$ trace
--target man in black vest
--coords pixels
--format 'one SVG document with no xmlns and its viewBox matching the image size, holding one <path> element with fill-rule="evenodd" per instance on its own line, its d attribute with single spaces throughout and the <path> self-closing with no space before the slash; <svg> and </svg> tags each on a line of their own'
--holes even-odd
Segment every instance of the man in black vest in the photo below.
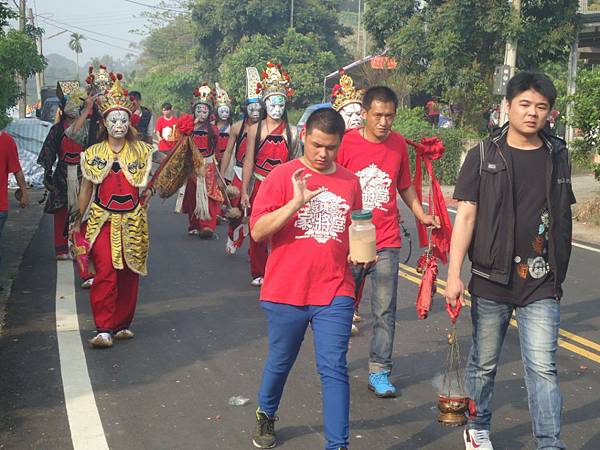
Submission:
<svg viewBox="0 0 600 450">
<path fill-rule="evenodd" d="M 452 236 L 446 301 L 452 305 L 463 300 L 464 285 L 460 277 L 461 267 L 467 251 L 472 263 L 472 275 L 469 288 L 472 298 L 471 316 L 473 327 L 472 346 L 466 369 L 466 390 L 474 405 L 464 435 L 465 449 L 493 450 L 489 436 L 494 380 L 503 340 L 513 312 L 517 320 L 530 412 L 538 449 L 565 449 L 565 445 L 560 439 L 560 428 L 562 399 L 557 380 L 556 355 L 560 316 L 561 286 L 565 278 L 570 256 L 572 219 L 570 206 L 576 201 L 572 191 L 569 158 L 565 142 L 541 131 L 558 95 L 553 83 L 545 74 L 530 72 L 520 72 L 510 80 L 507 86 L 508 123 L 469 152 L 457 180 L 454 196 L 458 201 L 458 211 Z"/>
</svg>

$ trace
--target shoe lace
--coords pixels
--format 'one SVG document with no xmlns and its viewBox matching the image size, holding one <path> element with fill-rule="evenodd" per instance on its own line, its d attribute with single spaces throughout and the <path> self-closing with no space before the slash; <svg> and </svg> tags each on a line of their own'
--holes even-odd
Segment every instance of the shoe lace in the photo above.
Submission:
<svg viewBox="0 0 600 450">
<path fill-rule="evenodd" d="M 269 417 L 265 414 L 261 414 L 261 415 L 257 424 L 257 431 L 259 431 L 260 435 L 273 434 L 275 430 L 274 423 L 278 420 L 278 416 Z"/>
<path fill-rule="evenodd" d="M 472 430 L 472 431 L 475 436 L 476 441 L 480 444 L 485 443 L 490 443 L 489 435 L 489 431 L 485 430 Z"/>
<path fill-rule="evenodd" d="M 381 384 L 386 386 L 387 387 L 392 387 L 388 377 L 388 373 L 386 372 L 381 372 L 377 374 L 376 373 L 375 380 L 374 380 L 377 384 Z"/>
</svg>

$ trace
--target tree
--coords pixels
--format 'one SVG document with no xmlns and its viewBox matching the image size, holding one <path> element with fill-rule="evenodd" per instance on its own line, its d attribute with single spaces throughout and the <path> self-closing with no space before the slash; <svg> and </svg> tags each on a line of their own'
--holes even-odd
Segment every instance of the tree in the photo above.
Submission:
<svg viewBox="0 0 600 450">
<path fill-rule="evenodd" d="M 576 19 L 578 0 L 523 0 L 521 18 L 517 17 L 510 4 L 504 0 L 437 0 L 425 2 L 406 0 L 367 0 L 368 6 L 365 21 L 366 27 L 380 46 L 389 48 L 391 55 L 398 59 L 399 67 L 408 74 L 412 92 L 425 92 L 462 106 L 467 115 L 466 120 L 472 124 L 479 121 L 480 113 L 498 99 L 492 99 L 491 88 L 494 67 L 503 62 L 505 42 L 516 37 L 518 44 L 518 69 L 538 68 L 545 62 L 551 60 L 566 63 L 570 43 L 575 39 Z"/>
<path fill-rule="evenodd" d="M 45 65 L 44 59 L 38 54 L 33 34 L 40 31 L 29 28 L 25 33 L 15 30 L 4 31 L 10 19 L 16 18 L 17 14 L 12 10 L 8 8 L 5 1 L 0 1 L 0 66 L 3 70 L 0 70 L 0 129 L 5 127 L 10 120 L 6 113 L 7 110 L 14 106 L 23 94 L 15 80 L 17 75 L 24 77 L 28 77 L 42 70 Z"/>
<path fill-rule="evenodd" d="M 281 64 L 289 73 L 292 79 L 292 86 L 296 92 L 290 103 L 292 107 L 301 107 L 320 101 L 323 95 L 322 86 L 322 80 L 329 73 L 337 69 L 335 53 L 327 49 L 329 44 L 322 37 L 312 33 L 302 34 L 292 29 L 288 29 L 287 33 L 281 38 L 258 34 L 244 40 L 233 53 L 223 60 L 221 80 L 231 97 L 241 104 L 246 96 L 245 66 L 256 66 L 260 72 L 269 60 Z"/>
<path fill-rule="evenodd" d="M 249 0 L 241 2 L 237 0 L 196 0 L 193 5 L 192 18 L 196 28 L 196 37 L 198 42 L 197 55 L 201 66 L 205 68 L 206 76 L 214 75 L 215 69 L 219 68 L 224 58 L 234 52 L 240 43 L 258 34 L 280 39 L 286 34 L 290 23 L 290 3 L 279 0 Z M 337 13 L 338 2 L 334 0 L 295 0 L 294 15 L 294 30 L 298 33 L 306 35 L 311 34 L 319 35 L 327 50 L 332 52 L 342 62 L 347 55 L 339 42 L 340 37 L 347 34 L 351 31 L 339 23 Z"/>
<path fill-rule="evenodd" d="M 83 51 L 82 44 L 82 40 L 85 40 L 85 38 L 82 34 L 76 33 L 72 33 L 70 36 L 71 38 L 68 44 L 69 48 L 75 52 L 76 56 L 77 72 L 76 76 L 79 81 L 79 56 Z"/>
</svg>

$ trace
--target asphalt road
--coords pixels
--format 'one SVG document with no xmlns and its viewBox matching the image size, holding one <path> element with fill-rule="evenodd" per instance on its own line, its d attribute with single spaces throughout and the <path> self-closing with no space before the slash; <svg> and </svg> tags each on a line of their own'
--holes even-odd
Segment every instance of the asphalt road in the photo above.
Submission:
<svg viewBox="0 0 600 450">
<path fill-rule="evenodd" d="M 87 292 L 75 286 L 81 342 L 104 436 L 109 449 L 249 449 L 254 425 L 255 399 L 266 351 L 266 322 L 257 302 L 258 290 L 250 286 L 245 251 L 228 258 L 224 251 L 226 235 L 224 225 L 217 230 L 221 238 L 206 242 L 187 235 L 185 217 L 172 214 L 174 201 L 154 201 L 151 210 L 151 236 L 150 275 L 142 280 L 137 314 L 133 327 L 136 339 L 117 343 L 109 350 L 90 350 L 85 343 L 94 334 Z M 0 341 L 0 449 L 74 449 L 71 436 L 74 427 L 92 434 L 92 415 L 82 408 L 68 418 L 62 381 L 75 375 L 60 365 L 56 329 L 57 263 L 53 260 L 50 217 L 44 217 L 24 257 L 8 303 L 5 328 Z M 427 320 L 418 322 L 414 308 L 417 286 L 413 276 L 400 278 L 393 380 L 402 394 L 397 399 L 376 399 L 367 389 L 367 362 L 371 319 L 367 302 L 360 306 L 364 319 L 360 334 L 352 338 L 348 359 L 351 379 L 351 449 L 362 450 L 420 449 L 450 450 L 463 448 L 461 429 L 441 427 L 437 422 L 435 378 L 442 372 L 447 349 L 446 336 L 449 324 L 440 295 L 436 296 L 433 312 Z M 566 345 L 557 354 L 564 402 L 563 437 L 570 449 L 600 449 L 600 333 L 598 272 L 600 253 L 576 248 L 565 288 L 562 323 Z M 309 331 L 284 393 L 277 426 L 281 449 L 306 450 L 323 448 L 320 389 Z M 496 384 L 492 438 L 496 449 L 534 449 L 519 352 L 517 330 L 512 328 L 506 339 Z M 470 330 L 469 309 L 465 309 L 457 324 L 463 356 L 468 353 Z M 229 406 L 229 397 L 241 395 L 251 400 L 246 406 Z M 412 219 L 406 220 L 416 242 Z M 420 251 L 413 248 L 412 267 Z M 62 360 L 77 357 L 63 351 Z M 94 448 L 90 445 L 75 450 Z"/>
</svg>

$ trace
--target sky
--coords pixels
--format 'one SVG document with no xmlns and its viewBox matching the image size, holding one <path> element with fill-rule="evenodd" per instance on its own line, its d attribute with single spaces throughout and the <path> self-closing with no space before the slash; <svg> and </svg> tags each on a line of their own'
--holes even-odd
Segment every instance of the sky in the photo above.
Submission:
<svg viewBox="0 0 600 450">
<path fill-rule="evenodd" d="M 129 30 L 136 29 L 142 29 L 149 22 L 140 14 L 153 8 L 132 3 L 126 0 L 27 0 L 27 8 L 31 7 L 34 11 L 38 26 L 44 28 L 43 45 L 44 54 L 58 53 L 75 61 L 75 56 L 68 46 L 71 33 L 76 32 L 84 35 L 86 39 L 82 42 L 83 52 L 79 57 L 81 65 L 93 57 L 99 57 L 108 54 L 117 59 L 122 58 L 129 53 L 136 55 L 140 52 L 130 48 L 130 43 L 137 44 L 143 37 Z M 135 2 L 151 5 L 158 5 L 161 0 L 135 0 Z M 64 29 L 70 30 L 59 35 Z"/>
</svg>

